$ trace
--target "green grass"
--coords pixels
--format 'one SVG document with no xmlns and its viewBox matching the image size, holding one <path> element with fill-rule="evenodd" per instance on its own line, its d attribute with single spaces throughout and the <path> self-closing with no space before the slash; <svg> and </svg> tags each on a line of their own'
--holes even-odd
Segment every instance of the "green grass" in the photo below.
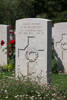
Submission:
<svg viewBox="0 0 67 100">
<path fill-rule="evenodd" d="M 58 88 L 58 89 L 67 91 L 67 74 L 53 74 L 52 77 L 52 82 L 54 86 L 55 84 Z"/>
<path fill-rule="evenodd" d="M 52 86 L 45 87 L 45 86 L 42 87 L 37 84 L 36 82 L 32 82 L 29 80 L 25 80 L 21 81 L 19 80 L 15 80 L 14 75 L 15 77 L 14 72 L 14 71 L 10 72 L 0 72 L 0 100 L 67 100 L 67 75 L 63 74 L 53 74 L 52 77 Z"/>
<path fill-rule="evenodd" d="M 0 72 L 0 80 L 7 79 L 9 77 L 14 77 L 14 73 L 16 72 L 12 71 L 9 71 L 11 72 L 4 71 L 6 72 Z"/>
<path fill-rule="evenodd" d="M 58 87 L 60 88 L 58 89 L 67 90 L 67 74 L 52 74 L 52 84 Z M 0 80 L 5 79 L 7 79 L 9 77 L 14 77 L 14 71 L 10 71 L 12 72 L 0 72 Z"/>
</svg>

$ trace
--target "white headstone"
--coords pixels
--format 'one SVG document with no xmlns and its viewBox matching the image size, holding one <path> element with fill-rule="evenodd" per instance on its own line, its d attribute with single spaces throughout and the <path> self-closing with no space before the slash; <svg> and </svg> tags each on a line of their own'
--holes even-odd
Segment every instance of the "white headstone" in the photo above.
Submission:
<svg viewBox="0 0 67 100">
<path fill-rule="evenodd" d="M 27 18 L 29 19 L 25 19 L 17 20 L 16 23 L 16 76 L 20 76 L 18 77 L 25 76 L 29 76 L 32 78 L 30 79 L 34 79 L 38 82 L 42 84 L 45 84 L 50 82 L 51 80 L 51 21 L 49 20 L 37 18 Z"/>
<path fill-rule="evenodd" d="M 67 72 L 67 22 L 61 22 L 63 23 L 58 23 L 54 24 L 54 26 L 52 30 L 52 34 L 54 34 L 52 36 L 54 40 L 54 46 L 55 52 L 55 56 L 57 60 L 59 65 L 66 74 Z"/>
<path fill-rule="evenodd" d="M 0 25 L 0 65 L 2 66 L 6 64 L 7 64 L 7 48 L 6 50 L 7 46 L 8 36 L 7 37 L 8 31 L 8 26 L 6 25 Z M 2 46 L 1 43 L 3 42 L 4 42 Z"/>
</svg>

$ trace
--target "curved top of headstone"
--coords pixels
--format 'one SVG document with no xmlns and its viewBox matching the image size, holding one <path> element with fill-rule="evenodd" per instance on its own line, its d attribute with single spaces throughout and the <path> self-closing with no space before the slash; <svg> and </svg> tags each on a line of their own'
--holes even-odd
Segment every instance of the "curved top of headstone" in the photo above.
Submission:
<svg viewBox="0 0 67 100">
<path fill-rule="evenodd" d="M 56 30 L 66 31 L 67 33 L 67 22 L 62 22 L 54 24 L 53 30 L 58 31 Z"/>
<path fill-rule="evenodd" d="M 67 25 L 67 22 L 58 22 L 60 23 L 55 23 L 54 26 L 60 25 L 65 26 L 63 24 Z"/>
<path fill-rule="evenodd" d="M 52 38 L 60 39 L 61 38 L 60 35 L 66 33 L 67 33 L 67 22 L 62 22 L 54 24 L 54 27 L 52 29 Z M 60 38 L 55 38 L 58 37 Z"/>
<path fill-rule="evenodd" d="M 66 25 L 67 27 L 67 22 L 62 22 L 54 24 L 54 28 L 56 28 L 60 29 L 60 27 L 62 31 L 64 29 L 65 31 L 65 28 L 67 32 L 67 30 Z"/>
<path fill-rule="evenodd" d="M 41 20 L 48 21 L 52 21 L 48 19 L 38 18 L 24 18 L 22 19 L 15 20 L 17 21 L 15 22 L 20 21 L 18 22 L 23 21 L 28 21 L 31 20 L 29 21 L 33 20 L 31 21 L 37 20 Z"/>
</svg>

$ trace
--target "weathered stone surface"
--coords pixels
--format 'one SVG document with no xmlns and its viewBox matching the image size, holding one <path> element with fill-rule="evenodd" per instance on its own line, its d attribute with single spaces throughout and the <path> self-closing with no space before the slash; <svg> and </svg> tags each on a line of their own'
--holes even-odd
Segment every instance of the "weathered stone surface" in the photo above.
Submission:
<svg viewBox="0 0 67 100">
<path fill-rule="evenodd" d="M 5 64 L 7 64 L 7 51 L 6 46 L 7 48 L 8 35 L 8 26 L 6 25 L 0 25 L 0 65 L 3 66 Z M 4 41 L 4 45 L 1 46 L 1 41 L 3 40 Z"/>
<path fill-rule="evenodd" d="M 23 76 L 30 76 L 31 79 L 35 79 L 38 82 L 42 84 L 45 84 L 51 81 L 51 21 L 49 20 L 37 18 L 27 18 L 29 19 L 25 19 L 17 20 L 16 23 L 16 76 L 22 77 Z"/>
<path fill-rule="evenodd" d="M 55 53 L 55 57 L 57 60 L 59 65 L 66 74 L 67 72 L 67 22 L 61 22 L 63 23 L 58 23 L 54 24 L 54 26 L 52 30 L 52 34 L 54 34 L 52 36 L 54 40 L 54 45 Z"/>
</svg>

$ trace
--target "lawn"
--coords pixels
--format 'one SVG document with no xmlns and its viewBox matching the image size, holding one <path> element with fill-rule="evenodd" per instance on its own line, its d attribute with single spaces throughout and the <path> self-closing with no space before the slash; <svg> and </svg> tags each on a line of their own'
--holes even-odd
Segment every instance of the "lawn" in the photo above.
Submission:
<svg viewBox="0 0 67 100">
<path fill-rule="evenodd" d="M 9 71 L 11 72 L 0 72 L 0 80 L 6 79 L 10 77 L 14 77 L 14 71 Z"/>
<path fill-rule="evenodd" d="M 15 77 L 14 71 L 10 72 L 0 72 L 0 100 L 67 100 L 67 75 L 65 74 L 52 74 L 52 85 L 47 87 L 43 86 L 44 87 L 39 86 L 37 83 L 33 82 L 32 83 L 28 80 L 20 82 L 22 81 L 18 80 L 20 81 L 15 80 L 14 75 Z"/>
<path fill-rule="evenodd" d="M 52 74 L 52 84 L 58 87 L 60 88 L 58 89 L 67 90 L 67 74 Z M 0 72 L 0 80 L 14 77 L 15 75 L 14 71 L 10 71 L 12 72 Z"/>
<path fill-rule="evenodd" d="M 67 91 L 67 74 L 53 74 L 52 77 L 52 82 L 54 86 L 55 84 L 58 88 L 58 89 L 62 90 Z"/>
</svg>

